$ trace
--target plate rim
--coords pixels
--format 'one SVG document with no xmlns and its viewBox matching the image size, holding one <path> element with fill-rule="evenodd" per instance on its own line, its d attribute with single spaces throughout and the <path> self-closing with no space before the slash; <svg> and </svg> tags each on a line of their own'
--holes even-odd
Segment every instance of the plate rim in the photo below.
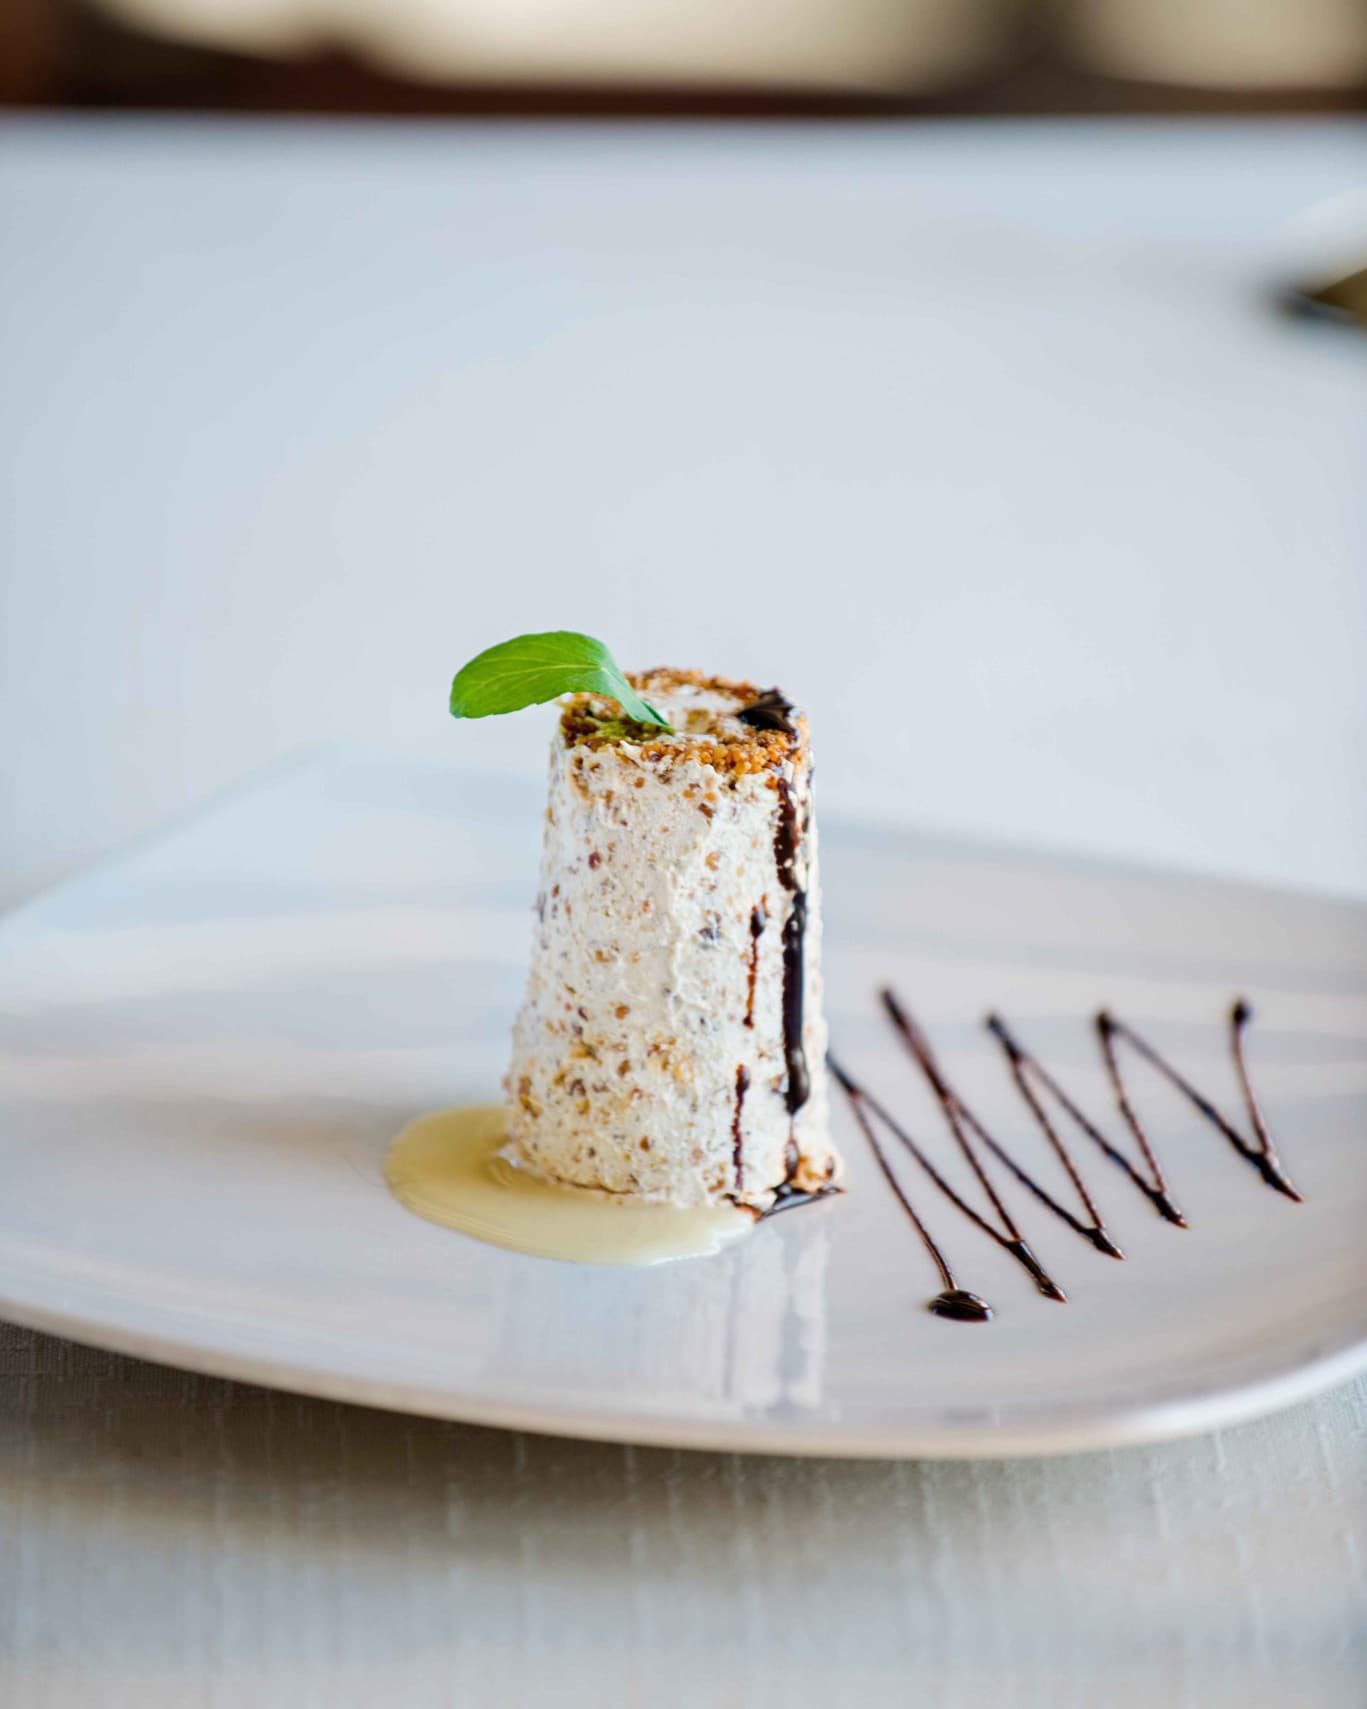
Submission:
<svg viewBox="0 0 1367 1709">
<path fill-rule="evenodd" d="M 906 1426 L 867 1424 L 853 1428 L 836 1418 L 779 1422 L 761 1417 L 711 1418 L 617 1410 L 557 1400 L 495 1395 L 450 1384 L 391 1382 L 305 1358 L 287 1359 L 236 1350 L 192 1336 L 136 1327 L 127 1321 L 34 1298 L 0 1256 L 0 1317 L 23 1328 L 170 1368 L 325 1400 L 428 1418 L 584 1440 L 674 1449 L 836 1459 L 914 1459 L 960 1461 L 1051 1457 L 1169 1441 L 1243 1423 L 1300 1403 L 1367 1373 L 1367 1322 L 1349 1322 L 1335 1343 L 1313 1342 L 1307 1354 L 1283 1350 L 1256 1374 L 1210 1386 L 1188 1380 L 1174 1393 L 1074 1406 L 1045 1403 L 1024 1418 L 967 1420 L 930 1413 Z M 325 741 L 288 754 L 256 770 L 172 819 L 0 913 L 0 930 L 24 924 L 86 883 L 117 872 L 132 859 L 283 783 L 380 757 L 381 751 L 362 744 Z M 986 855 L 1071 871 L 1108 872 L 1118 877 L 1228 889 L 1367 915 L 1365 899 L 1069 850 L 1010 845 L 930 827 L 914 828 L 837 813 L 830 816 L 862 841 L 916 838 L 934 848 L 973 848 Z M 389 765 L 430 767 L 430 757 L 382 752 Z M 477 780 L 503 774 L 471 765 L 441 768 Z"/>
<path fill-rule="evenodd" d="M 130 1329 L 81 1313 L 19 1300 L 0 1290 L 0 1316 L 20 1327 L 170 1368 L 318 1399 L 450 1422 L 628 1446 L 797 1458 L 967 1461 L 1054 1457 L 1179 1440 L 1265 1417 L 1347 1383 L 1367 1371 L 1367 1332 L 1354 1334 L 1344 1343 L 1309 1360 L 1294 1360 L 1261 1377 L 1209 1391 L 1107 1410 L 1095 1408 L 1052 1422 L 1045 1413 L 1037 1425 L 956 1425 L 961 1441 L 947 1428 L 932 1436 L 919 1437 L 915 1430 L 853 1432 L 806 1425 L 780 1432 L 762 1420 L 695 1420 L 500 1401 L 454 1389 L 376 1382 L 316 1366 L 245 1355 L 168 1335 Z"/>
</svg>

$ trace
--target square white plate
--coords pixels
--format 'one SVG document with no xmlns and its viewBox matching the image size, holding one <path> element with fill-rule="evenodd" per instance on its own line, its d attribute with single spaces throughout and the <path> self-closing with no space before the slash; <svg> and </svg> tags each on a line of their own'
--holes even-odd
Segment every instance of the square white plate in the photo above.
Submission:
<svg viewBox="0 0 1367 1709">
<path fill-rule="evenodd" d="M 1104 1002 L 1157 1042 L 1231 1113 L 1239 1109 L 1222 1018 L 1236 991 L 1259 1009 L 1249 1042 L 1252 1071 L 1303 1205 L 1277 1196 L 1150 1071 L 1129 1075 L 1191 1228 L 1169 1227 L 1109 1163 L 1078 1146 L 1085 1173 L 1128 1257 L 1122 1264 L 1094 1252 L 1006 1179 L 1000 1190 L 1071 1301 L 1056 1305 L 912 1170 L 907 1185 L 963 1280 L 997 1308 L 987 1326 L 943 1322 L 923 1309 L 939 1284 L 843 1106 L 835 1112 L 851 1175 L 846 1197 L 776 1218 L 717 1256 L 640 1271 L 561 1265 L 486 1247 L 412 1217 L 384 1189 L 380 1161 L 393 1134 L 425 1108 L 495 1099 L 529 939 L 541 804 L 536 784 L 362 755 L 336 755 L 278 774 L 161 840 L 26 907 L 0 924 L 0 1313 L 26 1324 L 198 1370 L 420 1413 L 632 1441 L 813 1454 L 969 1456 L 1063 1451 L 1204 1429 L 1299 1399 L 1367 1363 L 1367 1286 L 1360 1233 L 1367 1222 L 1367 907 L 823 822 L 829 1006 L 835 1049 L 897 1109 L 957 1182 L 965 1175 L 936 1109 L 877 1011 L 875 988 L 891 979 L 917 1010 L 965 1097 L 1047 1176 L 1053 1166 L 980 1022 L 990 1005 L 1002 1010 L 1108 1132 L 1123 1140 L 1087 1018 Z"/>
</svg>

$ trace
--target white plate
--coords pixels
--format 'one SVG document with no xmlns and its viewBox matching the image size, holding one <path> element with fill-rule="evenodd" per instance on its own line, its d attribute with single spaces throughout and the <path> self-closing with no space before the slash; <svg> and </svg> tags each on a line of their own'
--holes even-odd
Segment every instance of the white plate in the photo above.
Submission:
<svg viewBox="0 0 1367 1709">
<path fill-rule="evenodd" d="M 1009 1184 L 1002 1189 L 1071 1303 L 1043 1301 L 1018 1267 L 912 1175 L 915 1198 L 963 1277 L 998 1309 L 989 1326 L 947 1324 L 922 1309 L 939 1284 L 841 1107 L 836 1115 L 851 1167 L 848 1197 L 777 1218 L 719 1256 L 640 1272 L 558 1265 L 482 1246 L 413 1218 L 386 1194 L 379 1168 L 389 1138 L 419 1110 L 495 1096 L 529 933 L 540 803 L 536 785 L 356 755 L 328 758 L 265 782 L 166 839 L 40 900 L 0 925 L 0 1312 L 21 1322 L 145 1357 L 291 1389 L 454 1418 L 633 1441 L 814 1454 L 967 1456 L 1050 1452 L 1178 1434 L 1253 1415 L 1347 1377 L 1367 1361 L 1367 1288 L 1360 1243 L 1367 1212 L 1367 908 L 824 823 L 830 1011 L 836 1048 L 954 1166 L 938 1116 L 875 1009 L 874 988 L 891 977 L 917 1009 L 964 1093 L 1032 1158 L 1042 1154 L 979 1018 L 994 1003 L 1115 1132 L 1087 1015 L 1105 1001 L 1147 1032 L 1231 1109 L 1237 1108 L 1221 1016 L 1237 989 L 1259 1004 L 1250 1060 L 1303 1206 L 1277 1196 L 1152 1075 L 1133 1081 L 1192 1227 L 1172 1229 L 1098 1156 L 1083 1167 L 1129 1257 L 1121 1264 L 1094 1252 Z"/>
</svg>

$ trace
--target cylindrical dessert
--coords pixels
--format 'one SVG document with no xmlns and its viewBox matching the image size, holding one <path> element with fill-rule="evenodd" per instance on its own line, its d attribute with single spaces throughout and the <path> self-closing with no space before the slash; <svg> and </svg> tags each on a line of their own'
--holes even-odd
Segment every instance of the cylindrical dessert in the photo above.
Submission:
<svg viewBox="0 0 1367 1709">
<path fill-rule="evenodd" d="M 668 734 L 623 720 L 615 702 L 584 694 L 566 701 L 552 747 L 541 874 L 531 966 L 506 1083 L 510 1102 L 508 1152 L 516 1161 L 558 1181 L 690 1206 L 728 1200 L 762 1213 L 796 1194 L 819 1193 L 838 1184 L 841 1165 L 827 1135 L 826 1032 L 821 1005 L 819 878 L 807 722 L 778 692 L 662 669 L 630 680 L 674 728 Z"/>
</svg>

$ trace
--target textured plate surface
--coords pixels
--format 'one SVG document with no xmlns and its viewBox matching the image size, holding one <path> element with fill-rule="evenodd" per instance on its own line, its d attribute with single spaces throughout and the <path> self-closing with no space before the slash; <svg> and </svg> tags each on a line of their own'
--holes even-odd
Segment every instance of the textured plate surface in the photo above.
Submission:
<svg viewBox="0 0 1367 1709">
<path fill-rule="evenodd" d="M 875 1010 L 874 989 L 891 978 L 918 1011 L 965 1096 L 1045 1173 L 1050 1165 L 979 1022 L 998 1006 L 1110 1132 L 1119 1134 L 1086 1016 L 1110 1003 L 1232 1111 L 1237 1105 L 1221 1016 L 1236 990 L 1258 1005 L 1250 1062 L 1304 1206 L 1279 1198 L 1153 1076 L 1136 1069 L 1131 1079 L 1192 1228 L 1169 1228 L 1102 1158 L 1078 1153 L 1128 1261 L 1099 1256 L 1008 1183 L 1001 1188 L 1071 1303 L 1041 1300 L 1015 1265 L 912 1173 L 907 1183 L 964 1281 L 998 1309 L 990 1326 L 946 1324 L 921 1309 L 938 1284 L 842 1108 L 835 1113 L 852 1172 L 846 1199 L 776 1219 L 716 1257 L 638 1272 L 557 1265 L 474 1244 L 408 1215 L 385 1192 L 379 1166 L 389 1138 L 422 1109 L 495 1097 L 528 939 L 541 806 L 535 784 L 361 755 L 338 755 L 277 775 L 163 839 L 30 905 L 0 925 L 0 1315 L 122 1351 L 281 1387 L 442 1416 L 632 1441 L 799 1453 L 958 1456 L 1054 1452 L 1196 1431 L 1288 1403 L 1349 1375 L 1367 1360 L 1367 1285 L 1359 1239 L 1367 1209 L 1367 908 L 824 822 L 829 998 L 834 1044 L 962 1180 L 941 1120 Z"/>
</svg>

